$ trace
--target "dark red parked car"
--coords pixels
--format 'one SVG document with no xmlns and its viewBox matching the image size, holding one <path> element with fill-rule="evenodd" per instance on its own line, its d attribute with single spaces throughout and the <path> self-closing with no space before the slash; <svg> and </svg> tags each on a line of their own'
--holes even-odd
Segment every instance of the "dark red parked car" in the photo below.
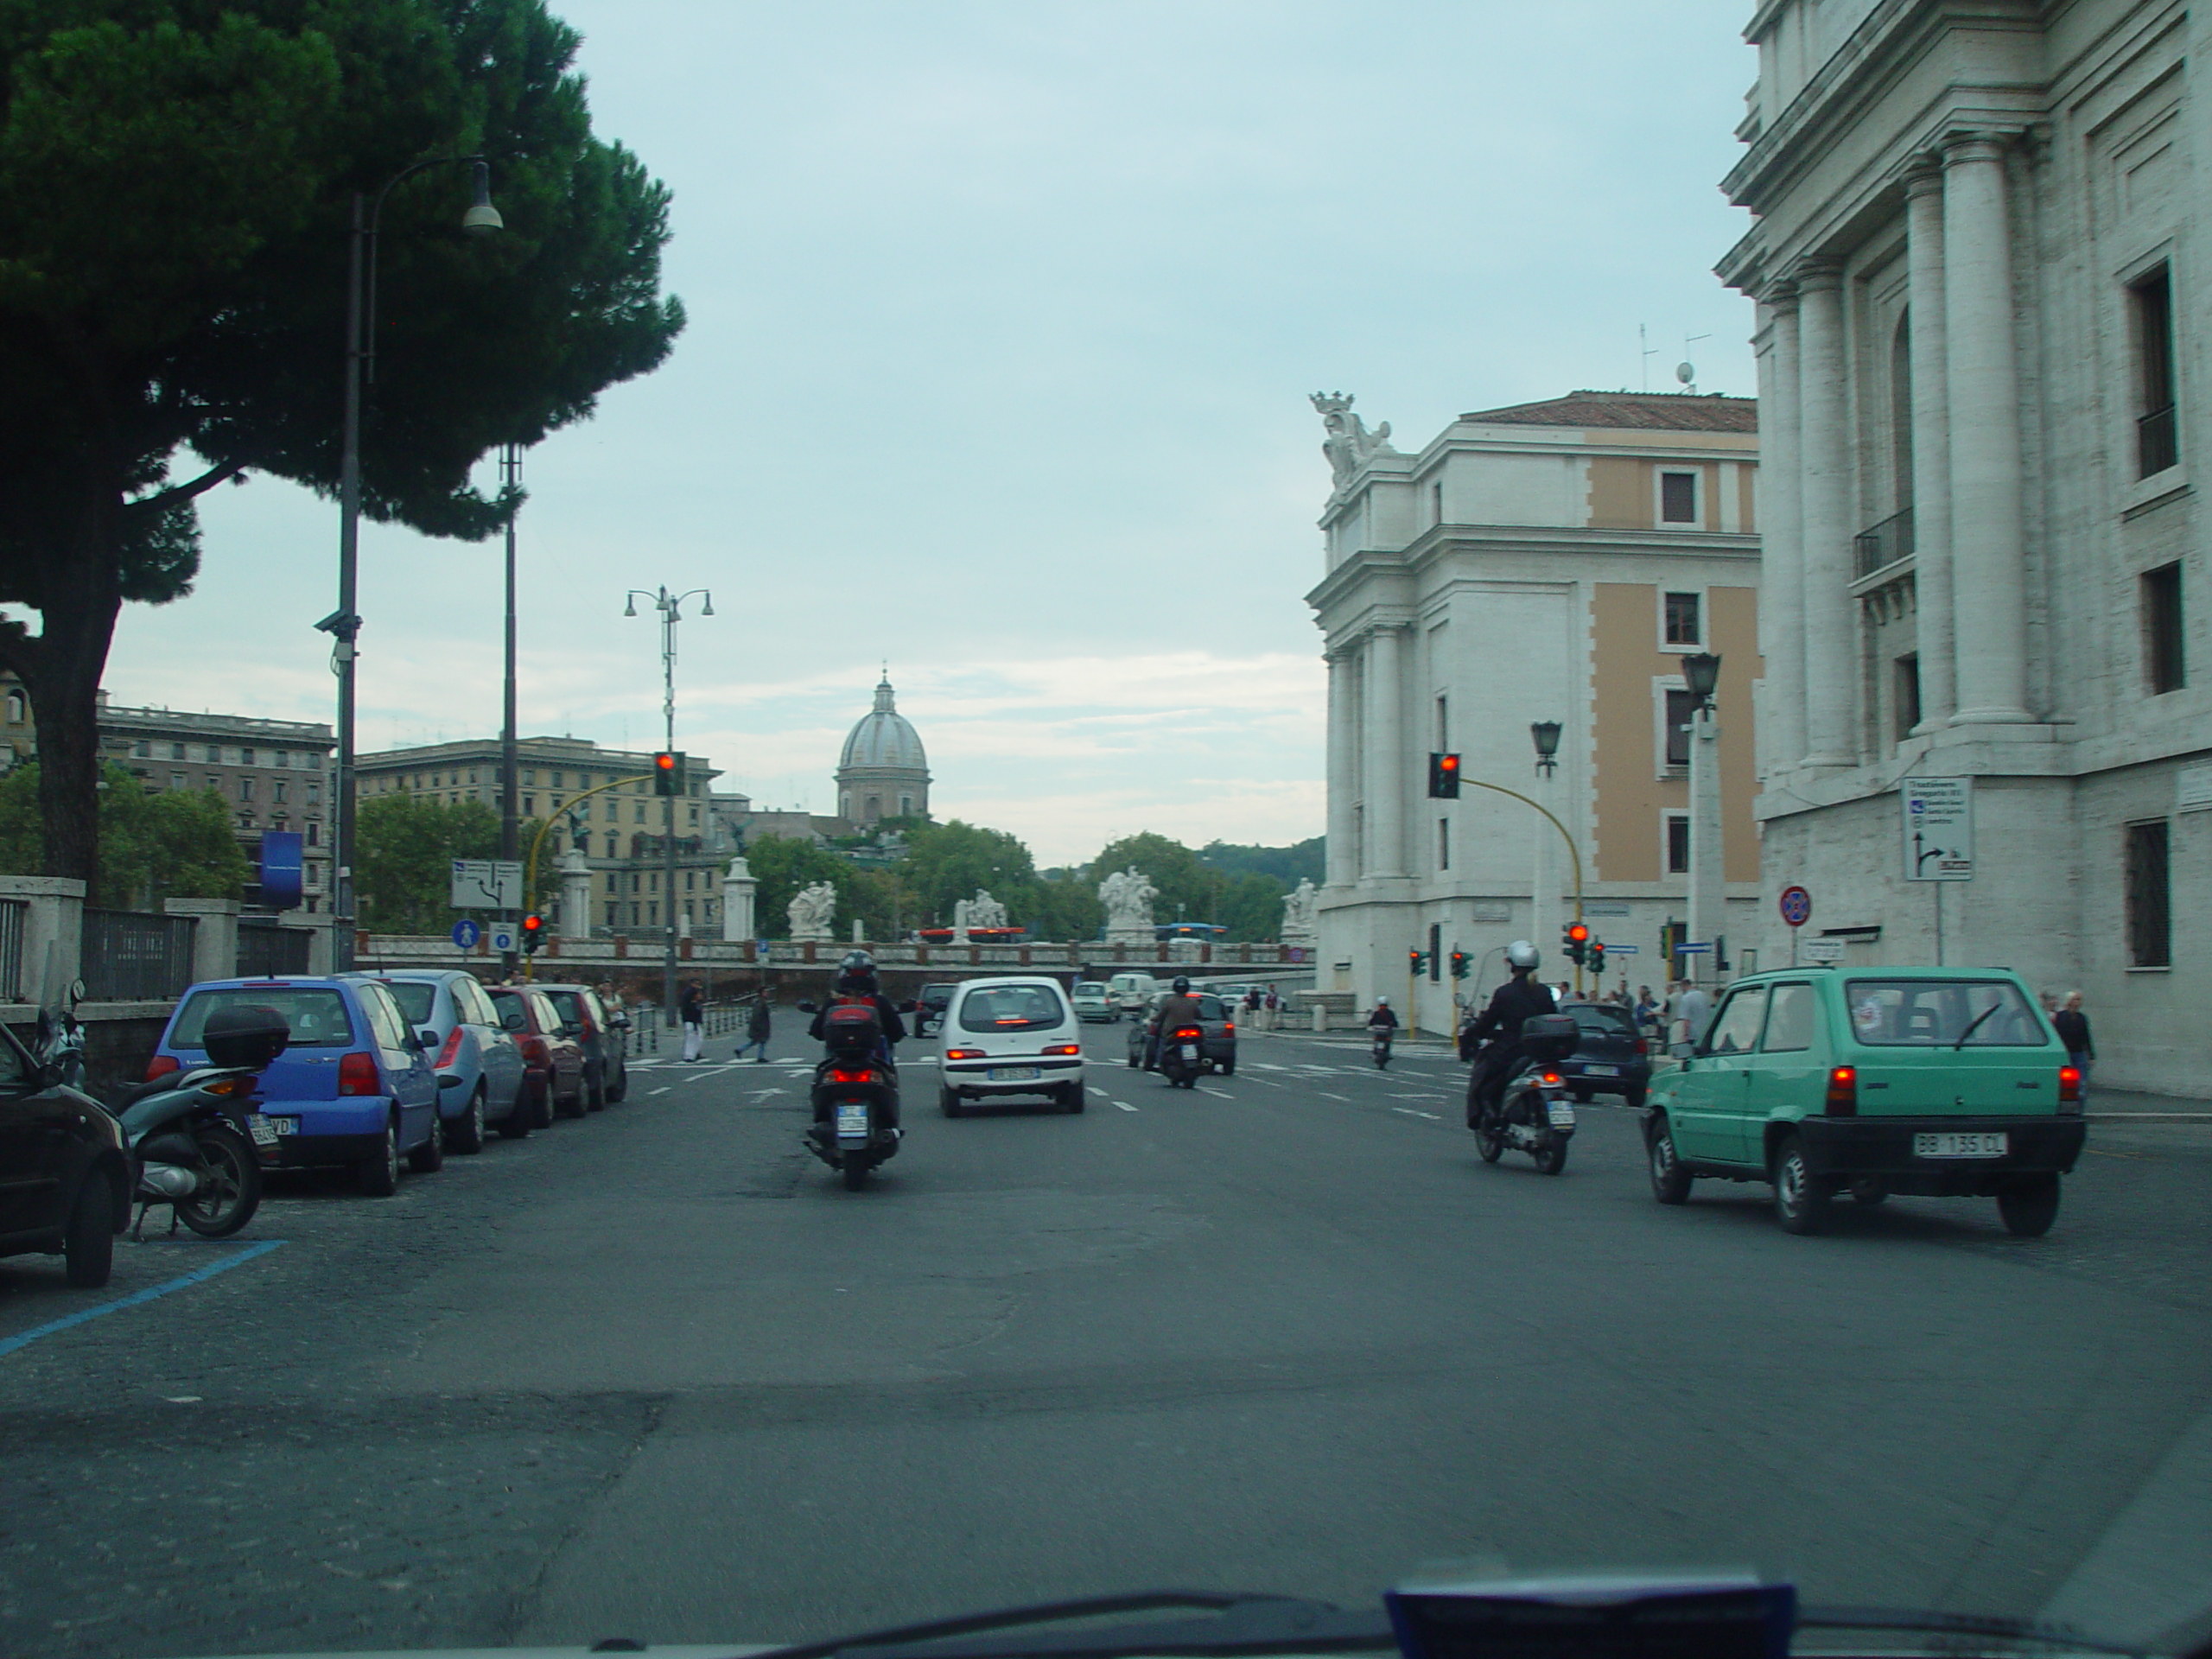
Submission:
<svg viewBox="0 0 2212 1659">
<path fill-rule="evenodd" d="M 587 1110 L 584 1058 L 582 1047 L 545 993 L 532 987 L 487 987 L 505 1029 L 512 1033 L 525 1065 L 524 1090 L 540 1126 L 549 1124 L 554 1111 L 569 1117 L 583 1117 Z"/>
</svg>

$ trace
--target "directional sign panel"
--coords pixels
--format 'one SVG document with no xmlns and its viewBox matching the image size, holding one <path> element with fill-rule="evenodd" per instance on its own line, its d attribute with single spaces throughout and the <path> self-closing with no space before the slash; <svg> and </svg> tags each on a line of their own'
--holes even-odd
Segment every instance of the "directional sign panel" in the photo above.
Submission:
<svg viewBox="0 0 2212 1659">
<path fill-rule="evenodd" d="M 450 902 L 454 908 L 485 910 L 519 910 L 522 902 L 523 866 L 519 861 L 454 860 L 451 863 Z"/>
<path fill-rule="evenodd" d="M 1909 779 L 1901 782 L 1904 874 L 1908 880 L 1968 880 L 1974 878 L 1974 819 L 1971 778 Z"/>
</svg>

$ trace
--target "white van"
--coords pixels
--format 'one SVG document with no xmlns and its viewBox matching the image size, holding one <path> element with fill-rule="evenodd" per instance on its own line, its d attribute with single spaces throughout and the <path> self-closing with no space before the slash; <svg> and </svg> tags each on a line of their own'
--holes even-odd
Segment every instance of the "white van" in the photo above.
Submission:
<svg viewBox="0 0 2212 1659">
<path fill-rule="evenodd" d="M 1007 1096 L 1045 1096 L 1067 1112 L 1083 1112 L 1086 1097 L 1079 1022 L 1058 982 L 1033 976 L 973 979 L 959 985 L 937 1032 L 940 1109 L 947 1117 L 961 1116 L 964 1102 Z"/>
<path fill-rule="evenodd" d="M 1107 982 L 1116 1006 L 1125 1014 L 1141 1015 L 1148 1006 L 1152 996 L 1161 988 L 1160 982 L 1147 973 L 1127 972 L 1112 976 Z"/>
</svg>

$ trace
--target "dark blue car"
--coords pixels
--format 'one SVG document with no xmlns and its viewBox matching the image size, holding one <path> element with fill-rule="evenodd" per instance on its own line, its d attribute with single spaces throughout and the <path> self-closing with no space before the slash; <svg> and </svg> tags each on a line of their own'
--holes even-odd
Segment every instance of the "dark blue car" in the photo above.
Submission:
<svg viewBox="0 0 2212 1659">
<path fill-rule="evenodd" d="M 148 1075 L 207 1064 L 200 1039 L 208 1017 L 221 1007 L 271 1007 L 284 1018 L 290 1034 L 287 1050 L 264 1071 L 250 1125 L 264 1167 L 350 1167 L 367 1195 L 388 1196 L 396 1190 L 401 1157 L 418 1173 L 435 1171 L 443 1160 L 443 1128 L 438 1109 L 438 1080 L 431 1060 L 386 987 L 365 978 L 305 976 L 209 982 L 191 987 L 170 1017 Z"/>
</svg>

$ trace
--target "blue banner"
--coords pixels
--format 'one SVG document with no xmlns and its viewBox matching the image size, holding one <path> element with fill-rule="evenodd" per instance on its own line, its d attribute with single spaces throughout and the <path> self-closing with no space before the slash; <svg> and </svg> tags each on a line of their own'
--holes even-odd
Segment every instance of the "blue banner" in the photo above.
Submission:
<svg viewBox="0 0 2212 1659">
<path fill-rule="evenodd" d="M 263 905 L 284 911 L 299 907 L 302 898 L 303 867 L 302 835 L 289 831 L 264 831 L 261 836 L 259 879 Z"/>
</svg>

